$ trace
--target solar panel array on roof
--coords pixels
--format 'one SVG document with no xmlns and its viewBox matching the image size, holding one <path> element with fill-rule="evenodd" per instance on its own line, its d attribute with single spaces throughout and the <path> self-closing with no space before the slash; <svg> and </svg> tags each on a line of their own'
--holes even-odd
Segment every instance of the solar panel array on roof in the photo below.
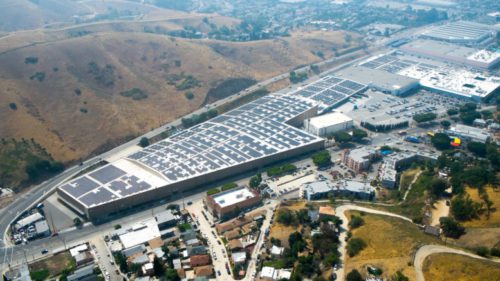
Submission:
<svg viewBox="0 0 500 281">
<path fill-rule="evenodd" d="M 128 156 L 126 162 L 139 167 L 130 167 L 126 164 L 115 162 L 63 185 L 59 188 L 81 203 L 89 207 L 95 206 L 152 189 L 178 182 L 209 173 L 311 144 L 320 143 L 322 139 L 287 124 L 285 123 L 312 109 L 328 109 L 367 87 L 352 81 L 331 76 L 327 76 L 298 91 L 285 95 L 271 94 L 183 131 Z M 155 177 L 162 177 L 152 185 L 150 177 L 130 169 L 144 168 L 148 171 L 155 170 Z"/>
<path fill-rule="evenodd" d="M 449 41 L 469 41 L 473 43 L 477 43 L 492 35 L 491 34 L 491 29 L 489 26 L 472 22 L 462 21 L 458 21 L 434 28 L 428 32 L 423 34 L 423 36 L 435 39 Z"/>
</svg>

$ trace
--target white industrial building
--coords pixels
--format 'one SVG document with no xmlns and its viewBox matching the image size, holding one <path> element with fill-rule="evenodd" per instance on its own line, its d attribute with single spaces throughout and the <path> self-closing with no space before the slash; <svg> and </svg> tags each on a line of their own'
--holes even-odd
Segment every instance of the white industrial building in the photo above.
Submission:
<svg viewBox="0 0 500 281">
<path fill-rule="evenodd" d="M 353 119 L 341 113 L 333 112 L 335 113 L 331 113 L 315 117 L 305 120 L 304 125 L 307 132 L 314 134 L 321 137 L 325 137 L 339 131 L 345 130 L 349 129 L 353 127 Z"/>
<path fill-rule="evenodd" d="M 496 34 L 493 26 L 473 22 L 465 21 L 458 21 L 456 22 L 448 23 L 444 25 L 432 28 L 424 32 L 421 36 L 422 38 L 426 38 L 434 40 L 442 41 L 470 46 L 483 46 L 493 41 Z"/>
<path fill-rule="evenodd" d="M 461 138 L 462 139 L 468 141 L 472 141 L 484 143 L 488 141 L 491 137 L 487 130 L 460 124 L 456 124 L 455 126 L 450 128 L 447 132 L 448 135 Z"/>
<path fill-rule="evenodd" d="M 500 61 L 500 53 L 484 49 L 480 49 L 462 46 L 444 42 L 420 39 L 408 43 L 402 46 L 400 49 L 412 55 L 422 56 L 433 59 L 437 59 L 441 61 L 453 63 L 479 69 L 490 69 L 495 67 Z"/>
</svg>

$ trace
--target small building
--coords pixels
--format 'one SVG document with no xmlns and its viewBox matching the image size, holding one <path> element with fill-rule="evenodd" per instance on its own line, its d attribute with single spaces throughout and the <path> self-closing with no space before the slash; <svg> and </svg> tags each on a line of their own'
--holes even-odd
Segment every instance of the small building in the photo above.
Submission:
<svg viewBox="0 0 500 281">
<path fill-rule="evenodd" d="M 154 275 L 154 267 L 153 263 L 150 262 L 145 264 L 142 267 L 142 271 L 143 275 L 151 276 Z"/>
<path fill-rule="evenodd" d="M 16 222 L 15 227 L 16 229 L 20 229 L 32 224 L 36 222 L 44 219 L 44 217 L 38 212 L 36 212 Z"/>
<path fill-rule="evenodd" d="M 178 216 L 174 215 L 172 211 L 173 210 L 168 209 L 168 210 L 163 211 L 155 215 L 155 220 L 157 221 L 158 227 L 161 231 L 162 230 L 169 227 L 175 226 L 179 219 Z"/>
<path fill-rule="evenodd" d="M 319 211 L 319 218 L 322 219 L 327 218 L 331 218 L 335 216 L 336 214 L 335 210 L 330 206 L 320 206 Z"/>
<path fill-rule="evenodd" d="M 447 134 L 451 136 L 458 137 L 462 139 L 467 141 L 471 141 L 485 143 L 491 138 L 490 134 L 484 129 L 474 127 L 460 124 L 456 124 L 455 126 L 446 131 Z"/>
<path fill-rule="evenodd" d="M 230 255 L 232 255 L 232 257 L 234 264 L 240 264 L 245 262 L 246 260 L 246 252 L 234 252 Z"/>
<path fill-rule="evenodd" d="M 483 128 L 487 126 L 487 122 L 483 119 L 478 119 L 480 118 L 473 120 L 473 126 L 478 127 L 479 127 Z"/>
<path fill-rule="evenodd" d="M 172 262 L 174 270 L 175 269 L 180 269 L 182 268 L 182 264 L 180 259 L 174 259 Z"/>
<path fill-rule="evenodd" d="M 242 186 L 212 195 L 207 195 L 205 202 L 208 208 L 212 214 L 216 217 L 220 219 L 225 220 L 238 215 L 242 212 L 259 204 L 260 204 L 261 200 L 260 196 L 258 192 L 254 190 L 244 186 Z"/>
<path fill-rule="evenodd" d="M 76 270 L 73 274 L 67 276 L 67 280 L 70 281 L 84 281 L 97 280 L 97 276 L 94 273 L 94 265 L 89 265 Z"/>
<path fill-rule="evenodd" d="M 42 220 L 35 223 L 35 227 L 36 233 L 38 237 L 44 237 L 50 235 L 50 230 L 46 220 Z"/>
<path fill-rule="evenodd" d="M 190 257 L 190 263 L 191 267 L 203 266 L 206 265 L 210 264 L 210 259 L 209 255 L 205 254 L 201 255 L 195 255 Z"/>
<path fill-rule="evenodd" d="M 425 225 L 424 229 L 424 233 L 438 237 L 439 237 L 441 232 L 439 227 L 429 226 L 431 225 Z"/>
<path fill-rule="evenodd" d="M 235 251 L 242 250 L 243 248 L 243 246 L 240 240 L 238 239 L 234 239 L 229 241 L 228 240 L 227 247 L 230 251 Z"/>
<path fill-rule="evenodd" d="M 349 129 L 353 127 L 353 119 L 341 113 L 333 112 L 335 113 L 331 113 L 315 117 L 305 120 L 304 124 L 305 130 L 311 133 L 321 137 L 325 137 L 330 135 L 336 132 Z"/>
<path fill-rule="evenodd" d="M 79 254 L 79 253 L 84 252 L 89 250 L 88 244 L 83 244 L 79 245 L 69 249 L 71 256 L 74 257 Z"/>
<path fill-rule="evenodd" d="M 261 279 L 270 281 L 273 280 L 281 280 L 285 279 L 286 280 L 290 279 L 291 275 L 291 271 L 287 269 L 276 269 L 272 267 L 267 266 L 263 266 L 261 271 L 260 276 Z"/>
<path fill-rule="evenodd" d="M 75 256 L 74 257 L 77 267 L 87 264 L 92 263 L 94 260 L 93 255 L 89 252 L 91 251 L 83 251 L 85 252 L 81 252 Z"/>
<path fill-rule="evenodd" d="M 122 254 L 127 258 L 133 256 L 133 255 L 144 254 L 146 250 L 146 247 L 143 245 L 138 245 L 122 250 Z"/>
<path fill-rule="evenodd" d="M 207 253 L 207 250 L 205 246 L 201 245 L 196 245 L 198 246 L 187 246 L 186 248 L 188 255 L 189 256 L 198 255 L 202 255 Z"/>
<path fill-rule="evenodd" d="M 280 257 L 282 256 L 284 251 L 284 247 L 280 247 L 273 245 L 270 252 L 273 257 Z"/>
<path fill-rule="evenodd" d="M 212 265 L 207 265 L 205 266 L 195 267 L 194 270 L 196 277 L 209 277 L 214 275 L 214 270 Z"/>
</svg>

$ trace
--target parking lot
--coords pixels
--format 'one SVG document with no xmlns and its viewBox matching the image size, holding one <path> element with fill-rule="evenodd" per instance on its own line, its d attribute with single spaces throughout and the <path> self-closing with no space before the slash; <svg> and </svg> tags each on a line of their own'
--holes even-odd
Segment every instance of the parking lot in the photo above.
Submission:
<svg viewBox="0 0 500 281">
<path fill-rule="evenodd" d="M 457 107 L 464 102 L 457 99 L 443 96 L 422 90 L 412 96 L 406 97 L 398 97 L 370 90 L 364 93 L 369 97 L 364 97 L 345 104 L 337 110 L 342 112 L 352 118 L 358 126 L 362 121 L 369 122 L 373 124 L 392 124 L 407 121 L 411 121 L 413 116 L 417 114 L 428 113 L 432 112 L 440 115 L 445 114 L 448 109 Z"/>
</svg>

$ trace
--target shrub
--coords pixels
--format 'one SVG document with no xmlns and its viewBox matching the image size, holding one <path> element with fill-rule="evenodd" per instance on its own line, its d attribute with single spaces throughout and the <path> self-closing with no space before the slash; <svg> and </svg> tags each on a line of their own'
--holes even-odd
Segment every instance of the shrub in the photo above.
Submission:
<svg viewBox="0 0 500 281">
<path fill-rule="evenodd" d="M 9 103 L 9 108 L 13 110 L 17 110 L 17 104 L 15 103 Z"/>
<path fill-rule="evenodd" d="M 349 227 L 352 229 L 358 228 L 364 224 L 364 220 L 359 216 L 352 216 L 350 221 L 349 223 Z"/>
<path fill-rule="evenodd" d="M 359 272 L 355 269 L 352 270 L 352 271 L 347 274 L 346 279 L 348 281 L 362 281 L 364 280 Z"/>
<path fill-rule="evenodd" d="M 132 98 L 134 100 L 142 100 L 148 98 L 148 96 L 142 89 L 136 88 L 132 88 L 131 90 L 125 91 L 120 93 L 121 96 Z"/>
<path fill-rule="evenodd" d="M 238 185 L 236 183 L 232 182 L 231 183 L 227 183 L 225 184 L 221 187 L 221 191 L 224 191 L 238 187 Z"/>
<path fill-rule="evenodd" d="M 48 269 L 42 269 L 42 270 L 30 272 L 30 277 L 35 281 L 41 281 L 46 280 L 49 276 L 50 274 Z"/>
<path fill-rule="evenodd" d="M 479 247 L 474 248 L 474 252 L 478 255 L 484 257 L 488 256 L 490 254 L 490 250 L 486 247 L 481 246 Z"/>
<path fill-rule="evenodd" d="M 436 119 L 437 115 L 434 113 L 431 112 L 427 113 L 417 114 L 413 116 L 413 119 L 418 123 L 428 122 L 433 120 Z"/>
<path fill-rule="evenodd" d="M 83 113 L 88 113 L 88 109 L 82 107 L 81 109 L 80 107 L 80 112 Z"/>
<path fill-rule="evenodd" d="M 457 239 L 458 238 L 465 233 L 465 228 L 457 222 L 452 218 L 445 217 L 441 217 L 443 218 L 440 218 L 440 226 L 445 236 Z"/>
<path fill-rule="evenodd" d="M 211 189 L 210 189 L 207 191 L 207 195 L 213 195 L 218 193 L 221 191 L 217 188 L 213 188 Z"/>
<path fill-rule="evenodd" d="M 36 73 L 31 76 L 30 75 L 30 80 L 35 80 L 35 79 L 39 81 L 40 82 L 42 82 L 45 78 L 45 73 L 43 72 L 36 72 Z"/>
<path fill-rule="evenodd" d="M 447 134 L 441 133 L 436 133 L 431 139 L 432 144 L 439 150 L 444 150 L 450 148 L 451 145 L 450 144 L 451 141 Z"/>
<path fill-rule="evenodd" d="M 24 64 L 37 64 L 38 62 L 38 57 L 26 57 L 24 62 L 26 63 Z"/>
<path fill-rule="evenodd" d="M 123 227 L 119 224 L 116 224 L 114 227 L 115 230 L 121 229 Z"/>
<path fill-rule="evenodd" d="M 142 137 L 139 142 L 139 145 L 144 148 L 145 147 L 149 146 L 150 144 L 150 142 L 148 138 L 144 137 Z"/>
<path fill-rule="evenodd" d="M 500 248 L 497 248 L 493 247 L 492 249 L 491 247 L 490 253 L 491 255 L 496 257 L 500 257 Z"/>
<path fill-rule="evenodd" d="M 348 253 L 350 257 L 354 257 L 356 255 L 362 250 L 366 247 L 366 245 L 365 241 L 360 238 L 353 238 L 349 240 L 347 244 L 347 253 Z"/>
<path fill-rule="evenodd" d="M 194 93 L 190 91 L 186 92 L 185 91 L 185 96 L 188 100 L 192 100 L 194 97 Z"/>
</svg>

